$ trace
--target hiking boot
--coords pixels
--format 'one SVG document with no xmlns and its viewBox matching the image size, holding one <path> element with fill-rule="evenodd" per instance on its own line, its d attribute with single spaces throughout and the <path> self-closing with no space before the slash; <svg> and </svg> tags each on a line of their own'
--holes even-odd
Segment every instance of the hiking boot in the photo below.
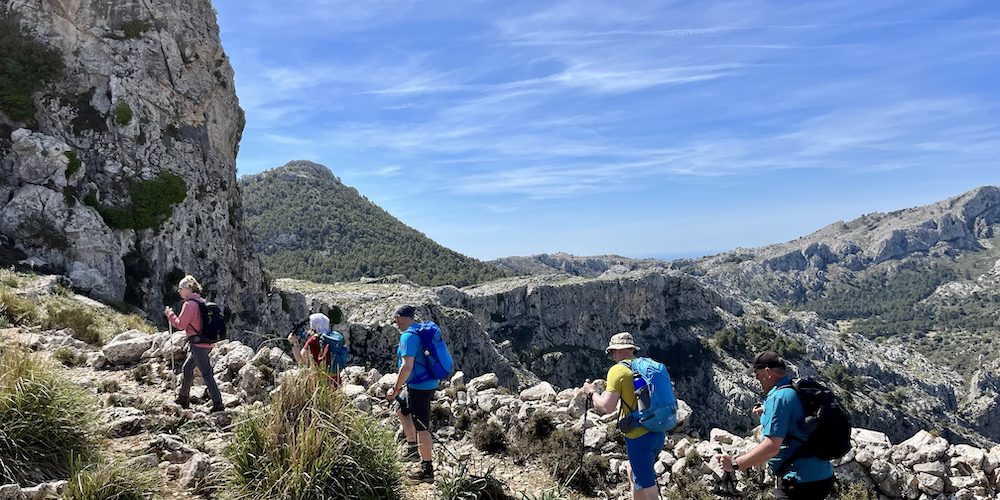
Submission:
<svg viewBox="0 0 1000 500">
<path fill-rule="evenodd" d="M 188 397 L 177 397 L 174 401 L 174 403 L 178 405 L 183 409 L 188 409 L 190 406 L 190 398 Z"/>
<path fill-rule="evenodd" d="M 413 469 L 407 473 L 407 478 L 412 481 L 416 482 L 433 483 L 434 481 L 434 473 L 432 468 L 422 465 Z"/>
<path fill-rule="evenodd" d="M 398 454 L 400 461 L 407 462 L 419 462 L 420 460 L 419 450 L 416 444 L 410 444 L 405 442 L 399 448 Z"/>
<path fill-rule="evenodd" d="M 226 409 L 224 404 L 221 402 L 214 402 L 209 411 L 209 413 L 223 412 Z"/>
</svg>

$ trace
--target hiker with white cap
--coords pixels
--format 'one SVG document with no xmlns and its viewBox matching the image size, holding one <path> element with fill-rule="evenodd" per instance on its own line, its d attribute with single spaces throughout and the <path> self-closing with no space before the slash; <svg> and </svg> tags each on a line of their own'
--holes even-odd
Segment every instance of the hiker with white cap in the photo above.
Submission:
<svg viewBox="0 0 1000 500">
<path fill-rule="evenodd" d="M 666 432 L 676 424 L 676 400 L 665 368 L 662 364 L 647 358 L 636 358 L 636 352 L 640 350 L 629 332 L 621 332 L 612 336 L 606 351 L 616 363 L 608 370 L 606 389 L 603 393 L 598 393 L 594 383 L 588 379 L 581 388 L 584 392 L 591 395 L 595 410 L 604 413 L 610 413 L 620 406 L 618 426 L 623 433 L 630 466 L 629 476 L 634 500 L 652 500 L 660 498 L 654 465 L 664 445 Z"/>
</svg>

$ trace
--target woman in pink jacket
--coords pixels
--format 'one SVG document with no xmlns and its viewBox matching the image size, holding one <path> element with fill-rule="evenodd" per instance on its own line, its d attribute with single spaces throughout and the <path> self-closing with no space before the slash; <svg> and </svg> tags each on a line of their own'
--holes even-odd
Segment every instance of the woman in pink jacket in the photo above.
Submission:
<svg viewBox="0 0 1000 500">
<path fill-rule="evenodd" d="M 214 378 L 209 356 L 213 344 L 207 343 L 191 343 L 189 353 L 182 367 L 182 379 L 180 393 L 175 402 L 183 408 L 188 408 L 190 404 L 190 391 L 193 381 L 195 366 L 199 369 L 209 394 L 213 402 L 210 412 L 224 411 L 221 393 Z M 176 315 L 170 306 L 166 307 L 165 312 L 167 319 L 174 328 L 185 331 L 188 338 L 197 335 L 202 331 L 202 319 L 200 311 L 200 307 L 205 301 L 200 295 L 202 287 L 193 276 L 187 275 L 178 283 L 178 292 L 183 301 L 183 305 L 180 315 Z"/>
</svg>

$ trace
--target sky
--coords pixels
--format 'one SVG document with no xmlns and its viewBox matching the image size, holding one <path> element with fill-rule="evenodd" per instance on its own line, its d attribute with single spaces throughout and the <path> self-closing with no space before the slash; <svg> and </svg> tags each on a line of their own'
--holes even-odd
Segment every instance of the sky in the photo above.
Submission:
<svg viewBox="0 0 1000 500">
<path fill-rule="evenodd" d="M 678 2 L 502 1 L 428 2 L 397 0 L 215 0 L 223 44 L 236 73 L 236 90 L 247 119 L 237 162 L 238 175 L 254 174 L 300 158 L 320 163 L 388 212 L 447 247 L 480 259 L 562 251 L 580 255 L 616 254 L 634 257 L 688 257 L 791 240 L 839 220 L 935 202 L 980 186 L 1000 184 L 1000 1 L 720 1 Z"/>
</svg>

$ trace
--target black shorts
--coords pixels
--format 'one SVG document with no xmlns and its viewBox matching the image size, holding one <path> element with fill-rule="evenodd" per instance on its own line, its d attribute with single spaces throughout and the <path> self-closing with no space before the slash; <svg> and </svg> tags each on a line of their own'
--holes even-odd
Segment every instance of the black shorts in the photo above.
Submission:
<svg viewBox="0 0 1000 500">
<path fill-rule="evenodd" d="M 429 430 L 429 421 L 430 417 L 431 403 L 434 397 L 436 390 L 425 390 L 415 389 L 407 387 L 398 399 L 401 414 L 411 416 L 415 427 L 417 431 L 425 431 Z"/>
<path fill-rule="evenodd" d="M 835 482 L 835 477 L 831 477 L 827 479 L 802 483 L 780 479 L 776 479 L 775 500 L 822 500 L 827 498 L 832 492 Z"/>
</svg>

